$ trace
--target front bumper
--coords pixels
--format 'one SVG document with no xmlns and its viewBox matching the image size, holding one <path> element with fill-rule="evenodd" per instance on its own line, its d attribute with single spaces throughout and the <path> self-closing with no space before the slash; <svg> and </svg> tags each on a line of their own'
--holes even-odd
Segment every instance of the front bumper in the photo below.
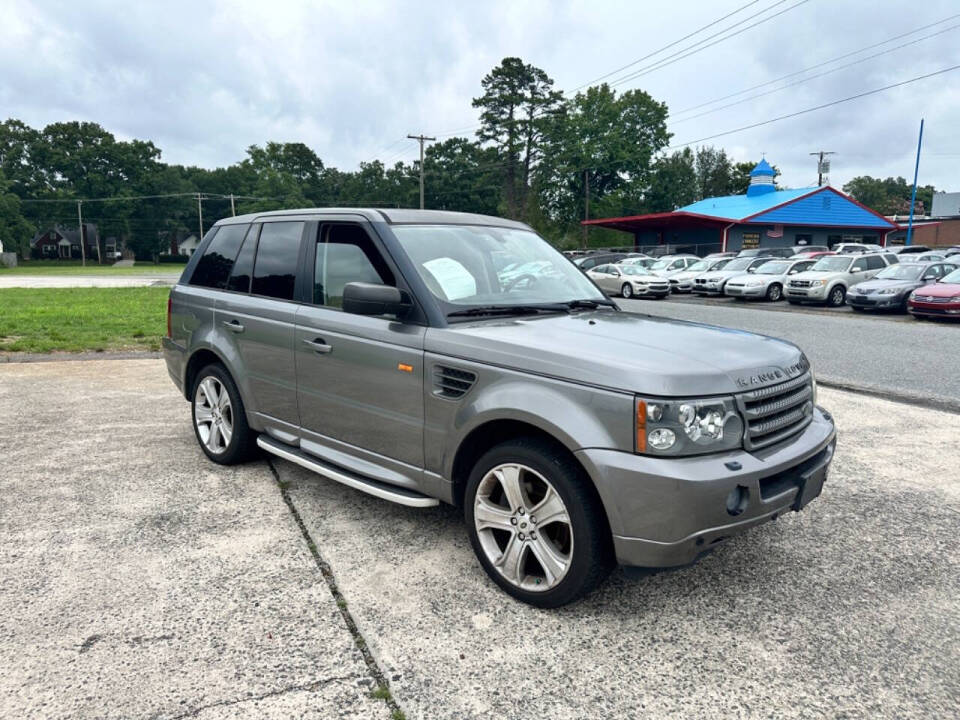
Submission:
<svg viewBox="0 0 960 720">
<path fill-rule="evenodd" d="M 876 294 L 862 295 L 850 292 L 846 297 L 846 303 L 851 306 L 860 308 L 871 309 L 889 309 L 896 308 L 902 305 L 904 295 L 900 294 L 891 295 L 887 294 L 883 295 Z"/>
<path fill-rule="evenodd" d="M 691 279 L 670 279 L 670 291 L 677 293 L 684 293 L 691 292 L 694 286 L 694 281 Z"/>
<path fill-rule="evenodd" d="M 715 285 L 697 284 L 692 288 L 692 292 L 705 295 L 716 295 L 718 296 L 723 294 L 723 285 L 719 284 Z"/>
<path fill-rule="evenodd" d="M 951 318 L 960 320 L 960 303 L 936 303 L 912 301 L 908 301 L 908 311 L 914 315 L 919 315 L 927 317 L 938 317 Z"/>
<path fill-rule="evenodd" d="M 790 300 L 795 300 L 820 303 L 825 302 L 827 295 L 826 286 L 816 286 L 805 288 L 796 288 L 788 285 L 785 289 L 785 297 Z"/>
<path fill-rule="evenodd" d="M 724 290 L 724 294 L 733 297 L 750 297 L 759 298 L 766 296 L 767 287 L 763 285 L 756 286 L 736 285 L 727 284 Z"/>
<path fill-rule="evenodd" d="M 835 448 L 836 430 L 828 412 L 816 407 L 813 420 L 800 434 L 779 445 L 749 454 L 743 449 L 715 455 L 681 458 L 658 458 L 605 449 L 583 449 L 576 454 L 595 482 L 607 512 L 619 564 L 646 567 L 669 567 L 689 564 L 730 537 L 791 510 L 799 510 L 820 493 Z M 734 515 L 728 509 L 728 499 L 734 490 L 747 498 Z"/>
</svg>

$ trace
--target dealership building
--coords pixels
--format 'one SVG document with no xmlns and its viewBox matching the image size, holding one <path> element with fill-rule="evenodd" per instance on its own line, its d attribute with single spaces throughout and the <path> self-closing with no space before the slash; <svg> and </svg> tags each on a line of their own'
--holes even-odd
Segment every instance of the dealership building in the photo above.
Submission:
<svg viewBox="0 0 960 720">
<path fill-rule="evenodd" d="M 750 173 L 750 183 L 746 194 L 707 198 L 671 212 L 588 220 L 583 225 L 615 229 L 632 235 L 634 248 L 649 251 L 664 247 L 670 252 L 691 252 L 702 256 L 708 252 L 801 245 L 834 245 L 841 242 L 860 242 L 884 245 L 889 235 L 901 229 L 900 225 L 859 203 L 831 186 L 778 190 L 774 184 L 774 170 L 764 158 Z"/>
</svg>

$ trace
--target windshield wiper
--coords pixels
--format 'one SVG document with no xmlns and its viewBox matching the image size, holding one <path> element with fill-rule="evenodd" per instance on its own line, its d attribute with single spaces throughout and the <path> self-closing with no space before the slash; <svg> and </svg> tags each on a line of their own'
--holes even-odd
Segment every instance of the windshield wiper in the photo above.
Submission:
<svg viewBox="0 0 960 720">
<path fill-rule="evenodd" d="M 600 300 L 592 299 L 579 299 L 570 301 L 564 304 L 570 309 L 595 309 L 600 306 L 606 306 L 616 308 L 618 307 L 614 301 L 605 298 Z"/>
<path fill-rule="evenodd" d="M 617 308 L 613 301 L 606 299 L 597 300 L 591 299 L 579 299 L 566 302 L 516 305 L 501 305 L 479 306 L 454 311 L 447 313 L 447 317 L 455 317 L 505 315 L 526 315 L 544 312 L 571 312 L 577 309 L 595 309 L 601 305 Z"/>
</svg>

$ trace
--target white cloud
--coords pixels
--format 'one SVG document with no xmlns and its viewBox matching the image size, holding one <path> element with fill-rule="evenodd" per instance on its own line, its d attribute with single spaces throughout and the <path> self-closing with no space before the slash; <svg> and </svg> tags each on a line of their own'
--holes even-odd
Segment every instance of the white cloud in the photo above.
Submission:
<svg viewBox="0 0 960 720">
<path fill-rule="evenodd" d="M 209 167 L 239 161 L 248 145 L 269 140 L 302 141 L 314 148 L 327 164 L 349 169 L 375 156 L 385 160 L 411 159 L 417 144 L 403 139 L 408 132 L 442 133 L 477 125 L 470 99 L 480 93 L 480 78 L 505 56 L 516 55 L 543 68 L 567 90 L 638 58 L 743 4 L 737 0 L 674 3 L 556 2 L 294 2 L 52 2 L 9 0 L 4 14 L 5 42 L 0 48 L 0 104 L 6 114 L 37 126 L 69 118 L 97 121 L 120 136 L 153 139 L 168 161 Z M 919 118 L 927 122 L 921 181 L 960 190 L 956 169 L 960 146 L 956 133 L 960 111 L 959 71 L 874 96 L 714 140 L 738 159 L 757 159 L 762 151 L 783 170 L 784 183 L 802 187 L 816 178 L 809 150 L 834 150 L 832 181 L 836 186 L 859 174 L 911 176 Z M 868 4 L 813 0 L 772 21 L 620 87 L 641 87 L 678 110 L 754 85 L 949 16 L 958 10 L 953 0 L 934 0 L 921 6 L 902 0 Z M 703 137 L 960 63 L 960 29 L 828 76 L 671 127 L 676 142 Z M 765 0 L 736 19 L 773 3 Z"/>
</svg>

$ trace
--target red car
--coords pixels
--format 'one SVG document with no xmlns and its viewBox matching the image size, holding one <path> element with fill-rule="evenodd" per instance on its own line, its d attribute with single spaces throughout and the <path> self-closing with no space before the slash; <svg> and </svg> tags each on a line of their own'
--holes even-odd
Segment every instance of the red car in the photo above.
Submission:
<svg viewBox="0 0 960 720">
<path fill-rule="evenodd" d="M 932 317 L 943 317 L 960 319 L 960 268 L 945 276 L 937 283 L 924 286 L 912 292 L 908 301 L 908 311 L 917 318 Z"/>
</svg>

